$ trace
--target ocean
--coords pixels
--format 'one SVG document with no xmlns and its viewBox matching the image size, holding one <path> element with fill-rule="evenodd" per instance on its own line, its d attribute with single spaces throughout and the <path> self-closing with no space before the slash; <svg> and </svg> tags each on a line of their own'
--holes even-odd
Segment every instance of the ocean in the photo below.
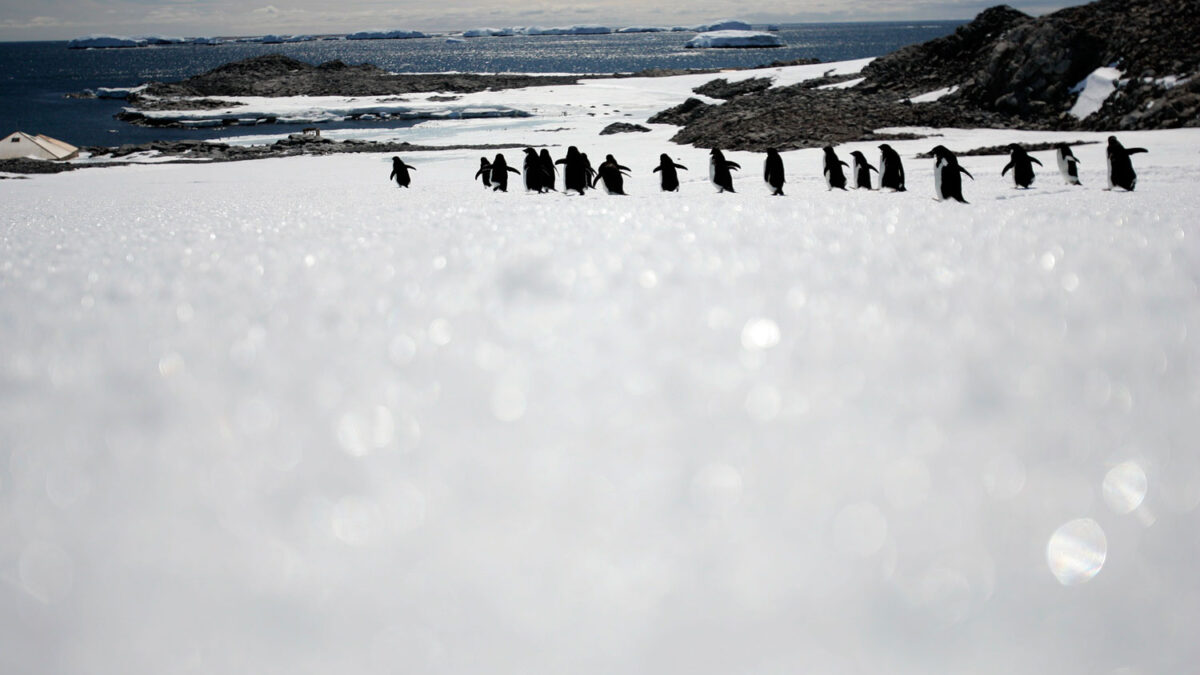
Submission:
<svg viewBox="0 0 1200 675">
<path fill-rule="evenodd" d="M 79 146 L 141 143 L 156 140 L 210 139 L 231 135 L 230 129 L 156 129 L 136 127 L 113 119 L 126 103 L 116 100 L 66 98 L 68 94 L 101 87 L 131 87 L 151 81 L 171 81 L 193 76 L 221 65 L 260 54 L 280 53 L 315 64 L 338 59 L 350 64 L 370 63 L 395 72 L 472 72 L 599 73 L 632 72 L 650 68 L 704 68 L 743 67 L 810 57 L 829 62 L 876 56 L 951 33 L 962 21 L 784 24 L 778 34 L 788 46 L 770 49 L 683 49 L 683 45 L 693 34 L 676 32 L 595 35 L 486 37 L 448 43 L 445 36 L 402 40 L 353 40 L 333 39 L 281 44 L 229 42 L 214 46 L 176 45 L 127 49 L 69 50 L 66 42 L 0 42 L 0 135 L 18 130 L 45 134 Z M 338 127 L 396 127 L 397 121 L 347 122 Z M 290 131 L 285 124 L 275 126 L 282 133 Z"/>
</svg>

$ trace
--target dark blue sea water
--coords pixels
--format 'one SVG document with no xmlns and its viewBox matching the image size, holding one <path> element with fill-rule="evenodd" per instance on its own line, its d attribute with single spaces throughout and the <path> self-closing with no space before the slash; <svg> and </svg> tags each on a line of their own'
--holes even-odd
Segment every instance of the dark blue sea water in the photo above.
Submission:
<svg viewBox="0 0 1200 675">
<path fill-rule="evenodd" d="M 101 87 L 129 87 L 152 81 L 172 81 L 198 74 L 223 64 L 263 53 L 280 53 L 315 64 L 338 59 L 350 64 L 371 63 L 395 72 L 465 71 L 474 72 L 595 73 L 631 72 L 649 68 L 702 68 L 748 66 L 809 57 L 828 62 L 882 55 L 906 45 L 925 41 L 951 33 L 962 21 L 928 22 L 851 23 L 783 25 L 778 34 L 789 46 L 775 49 L 683 49 L 683 44 L 694 34 L 684 32 L 565 36 L 524 36 L 477 38 L 449 45 L 444 37 L 400 40 L 328 40 L 270 45 L 232 42 L 215 46 L 177 45 L 128 49 L 70 50 L 65 42 L 0 43 L 0 137 L 16 130 L 46 134 L 79 146 L 139 143 L 154 140 L 202 139 L 231 135 L 228 129 L 175 130 L 138 128 L 113 119 L 125 103 L 121 101 L 66 98 L 66 94 Z"/>
</svg>

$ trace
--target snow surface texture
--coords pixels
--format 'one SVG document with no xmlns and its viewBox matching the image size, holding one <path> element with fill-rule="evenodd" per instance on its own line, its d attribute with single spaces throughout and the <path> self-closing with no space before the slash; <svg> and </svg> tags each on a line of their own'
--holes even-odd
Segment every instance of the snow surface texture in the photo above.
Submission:
<svg viewBox="0 0 1200 675">
<path fill-rule="evenodd" d="M 1100 110 L 1106 100 L 1116 91 L 1117 83 L 1123 73 L 1115 68 L 1103 67 L 1095 70 L 1071 91 L 1080 93 L 1077 100 L 1068 113 L 1078 119 L 1083 119 Z"/>
<path fill-rule="evenodd" d="M 688 48 L 748 48 L 781 47 L 785 44 L 778 36 L 771 33 L 741 30 L 720 30 L 701 33 L 687 41 L 684 46 Z"/>
<path fill-rule="evenodd" d="M 568 144 L 632 167 L 627 196 L 491 193 L 472 180 L 481 152 L 406 153 L 414 184 L 404 191 L 387 180 L 391 155 L 342 155 L 234 163 L 93 169 L 0 182 L 0 668 L 5 673 L 519 673 L 1144 674 L 1188 672 L 1197 661 L 1200 372 L 1198 129 L 1120 134 L 1126 146 L 1142 146 L 1138 192 L 1103 192 L 1104 144 L 1076 146 L 1085 187 L 1066 187 L 1050 169 L 1027 191 L 999 176 L 1007 157 L 965 157 L 967 206 L 932 200 L 932 161 L 912 158 L 939 143 L 956 150 L 1015 142 L 1104 139 L 1104 134 L 906 129 L 941 137 L 891 143 L 907 161 L 909 193 L 825 191 L 819 149 L 784 153 L 787 197 L 768 197 L 759 155 L 735 152 L 737 194 L 717 194 L 707 180 L 707 150 L 670 145 L 670 125 L 634 137 L 596 135 L 617 116 L 639 122 L 708 75 L 487 93 L 491 103 L 538 111 L 537 118 L 428 122 L 392 134 L 415 143 L 529 142 L 561 158 Z M 679 193 L 662 194 L 652 171 L 663 151 L 688 167 Z M 859 149 L 877 163 L 875 144 L 846 144 L 840 155 Z M 799 81 L 807 70 L 783 68 L 776 82 Z"/>
</svg>

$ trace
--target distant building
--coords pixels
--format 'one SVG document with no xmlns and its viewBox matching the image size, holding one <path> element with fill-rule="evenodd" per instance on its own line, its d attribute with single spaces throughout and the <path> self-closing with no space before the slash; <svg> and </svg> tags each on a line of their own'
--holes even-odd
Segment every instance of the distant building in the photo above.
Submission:
<svg viewBox="0 0 1200 675">
<path fill-rule="evenodd" d="M 0 141 L 0 159 L 30 158 L 50 160 L 67 160 L 77 157 L 79 152 L 78 148 L 62 141 L 43 135 L 32 136 L 23 132 L 17 131 Z"/>
</svg>

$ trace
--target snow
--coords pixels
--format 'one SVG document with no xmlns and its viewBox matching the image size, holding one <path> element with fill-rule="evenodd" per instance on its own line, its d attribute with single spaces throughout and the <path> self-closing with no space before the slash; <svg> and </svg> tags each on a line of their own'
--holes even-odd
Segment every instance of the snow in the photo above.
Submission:
<svg viewBox="0 0 1200 675">
<path fill-rule="evenodd" d="M 417 31 L 395 30 L 389 31 L 362 31 L 348 34 L 345 39 L 350 40 L 396 39 L 405 39 L 422 38 L 429 37 L 424 33 Z"/>
<path fill-rule="evenodd" d="M 693 48 L 746 48 L 781 47 L 785 44 L 779 37 L 771 33 L 741 30 L 718 30 L 709 32 L 704 32 L 688 40 L 684 47 Z"/>
<path fill-rule="evenodd" d="M 668 124 L 637 135 L 597 136 L 613 120 L 641 122 L 711 76 L 609 80 L 464 96 L 464 102 L 529 110 L 533 118 L 427 122 L 388 134 L 415 143 L 529 143 L 561 158 L 568 144 L 632 167 L 627 196 L 539 194 L 487 192 L 471 179 L 485 150 L 402 154 L 417 170 L 407 191 L 387 181 L 391 153 L 204 164 L 143 164 L 0 181 L 0 589 L 5 671 L 21 673 L 631 672 L 1014 673 L 1187 673 L 1197 659 L 1200 474 L 1200 305 L 1197 300 L 1200 129 L 1119 133 L 1142 176 L 1135 193 L 1103 192 L 1104 133 L 899 129 L 938 137 L 890 142 L 906 160 L 908 193 L 825 191 L 819 149 L 784 152 L 787 197 L 768 197 L 759 154 L 735 152 L 737 194 L 716 194 L 706 177 L 707 150 L 671 144 Z M 999 175 L 1007 156 L 965 157 L 967 206 L 932 201 L 932 161 L 913 157 L 939 143 L 953 149 L 1077 139 L 1084 187 L 1069 187 L 1044 168 L 1033 190 L 1015 190 Z M 661 194 L 653 169 L 662 151 L 688 167 L 679 194 Z M 861 62 L 771 69 L 777 87 L 834 69 L 857 73 Z M 860 149 L 877 165 L 877 142 L 841 145 L 841 156 Z"/>
<path fill-rule="evenodd" d="M 1101 67 L 1092 72 L 1072 89 L 1073 93 L 1078 92 L 1079 96 L 1068 113 L 1078 119 L 1084 119 L 1100 110 L 1104 103 L 1117 88 L 1117 83 L 1123 73 L 1115 68 L 1107 67 Z"/>
<path fill-rule="evenodd" d="M 863 82 L 867 78 L 855 78 L 845 81 L 821 86 L 817 89 L 845 89 L 852 88 Z"/>
<path fill-rule="evenodd" d="M 960 88 L 957 84 L 953 86 L 932 91 L 913 97 L 909 99 L 911 103 L 927 103 L 936 101 L 946 96 L 955 92 Z"/>
</svg>

